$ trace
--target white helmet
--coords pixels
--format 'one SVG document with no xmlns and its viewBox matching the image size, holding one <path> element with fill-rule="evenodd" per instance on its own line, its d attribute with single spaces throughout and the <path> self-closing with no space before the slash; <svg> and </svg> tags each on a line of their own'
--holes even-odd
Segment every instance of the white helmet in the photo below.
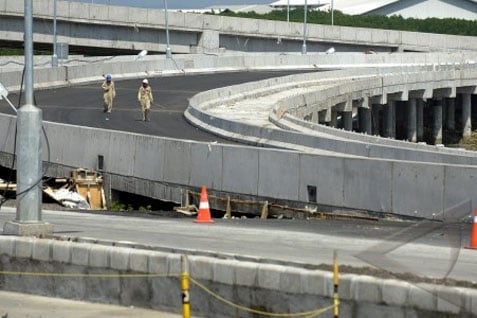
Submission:
<svg viewBox="0 0 477 318">
<path fill-rule="evenodd" d="M 149 83 L 147 79 L 145 79 L 141 82 L 144 84 L 149 84 Z"/>
</svg>

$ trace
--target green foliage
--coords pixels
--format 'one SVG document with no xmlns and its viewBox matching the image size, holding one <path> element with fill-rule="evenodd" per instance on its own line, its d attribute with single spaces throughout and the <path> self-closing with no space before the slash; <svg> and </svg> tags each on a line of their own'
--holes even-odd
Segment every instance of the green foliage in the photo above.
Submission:
<svg viewBox="0 0 477 318">
<path fill-rule="evenodd" d="M 0 47 L 0 56 L 13 56 L 24 55 L 24 51 L 22 48 L 18 48 Z M 51 55 L 52 53 L 53 52 L 42 50 L 36 50 L 35 48 L 34 53 L 34 55 Z"/>
<path fill-rule="evenodd" d="M 3 48 L 0 48 L 0 56 L 7 56 L 12 55 L 10 56 L 17 55 L 23 55 L 23 49 L 4 48 Z"/>
<path fill-rule="evenodd" d="M 334 11 L 334 25 L 343 26 L 385 29 L 407 31 L 456 35 L 477 36 L 477 20 L 469 20 L 450 18 L 443 19 L 433 18 L 422 19 L 404 18 L 401 16 L 394 16 L 388 17 L 380 15 L 347 15 L 339 11 Z M 240 13 L 227 12 L 222 14 L 223 16 L 284 21 L 288 18 L 286 10 L 275 10 L 266 14 L 257 14 L 256 12 Z M 319 24 L 331 24 L 331 12 L 321 11 L 309 11 L 307 17 L 308 23 Z M 303 9 L 290 10 L 290 21 L 295 22 L 303 22 L 304 13 Z"/>
<path fill-rule="evenodd" d="M 151 210 L 152 206 L 151 205 L 147 205 L 146 207 L 141 206 L 139 207 L 139 211 L 144 212 L 152 211 Z"/>
<path fill-rule="evenodd" d="M 133 206 L 130 204 L 129 203 L 126 207 L 126 204 L 117 202 L 111 202 L 111 205 L 110 210 L 115 212 L 132 211 L 134 210 Z"/>
<path fill-rule="evenodd" d="M 110 210 L 116 212 L 125 211 L 126 205 L 123 203 L 115 202 L 111 202 Z"/>
</svg>

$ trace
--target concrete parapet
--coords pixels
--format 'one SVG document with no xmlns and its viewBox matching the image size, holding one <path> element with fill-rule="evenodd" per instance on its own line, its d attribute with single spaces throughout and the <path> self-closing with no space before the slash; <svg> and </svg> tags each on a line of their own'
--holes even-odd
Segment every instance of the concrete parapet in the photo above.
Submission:
<svg viewBox="0 0 477 318">
<path fill-rule="evenodd" d="M 1 265 L 3 270 L 23 272 L 29 271 L 28 277 L 3 275 L 3 289 L 37 294 L 127 305 L 166 309 L 176 311 L 180 309 L 180 282 L 177 275 L 181 272 L 180 255 L 150 250 L 133 249 L 125 246 L 120 247 L 46 239 L 0 236 Z M 333 274 L 329 272 L 287 265 L 270 264 L 263 258 L 259 263 L 203 256 L 188 256 L 191 277 L 223 297 L 244 307 L 255 308 L 260 305 L 264 310 L 272 312 L 301 312 L 331 305 L 333 301 Z M 342 312 L 353 310 L 363 314 L 373 312 L 377 317 L 391 310 L 394 314 L 401 313 L 406 317 L 406 313 L 413 312 L 441 317 L 451 314 L 472 316 L 477 314 L 477 292 L 473 289 L 441 286 L 341 273 L 339 292 Z M 193 313 L 210 317 L 232 314 L 236 317 L 248 317 L 245 312 L 215 303 L 209 295 L 193 283 L 190 288 Z M 75 262 L 75 249 L 89 251 L 89 264 Z M 145 274 L 145 277 L 127 278 L 120 275 L 133 273 Z M 35 272 L 54 275 L 34 277 Z M 56 277 L 57 273 L 69 274 L 68 278 Z M 166 274 L 162 277 L 147 277 L 147 275 Z M 59 255 L 73 255 L 69 260 Z M 112 261 L 105 261 L 107 254 Z M 86 276 L 94 273 L 95 278 Z"/>
</svg>

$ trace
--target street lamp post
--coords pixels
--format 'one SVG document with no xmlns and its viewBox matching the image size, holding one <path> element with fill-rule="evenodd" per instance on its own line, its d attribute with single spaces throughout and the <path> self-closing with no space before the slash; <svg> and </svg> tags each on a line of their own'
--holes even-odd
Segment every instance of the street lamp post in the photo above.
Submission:
<svg viewBox="0 0 477 318">
<path fill-rule="evenodd" d="M 17 136 L 16 140 L 17 160 L 16 218 L 12 221 L 4 224 L 3 234 L 10 234 L 27 236 L 38 235 L 45 235 L 53 233 L 53 225 L 41 221 L 42 187 L 42 147 L 41 143 L 42 129 L 42 110 L 34 106 L 33 67 L 33 0 L 24 0 L 24 9 L 25 30 L 24 32 L 25 78 L 25 98 L 26 104 L 19 108 L 17 114 Z"/>
<path fill-rule="evenodd" d="M 287 0 L 287 22 L 290 22 L 290 0 Z"/>
<path fill-rule="evenodd" d="M 53 30 L 53 50 L 52 63 L 52 67 L 58 67 L 57 45 L 57 0 L 54 0 L 54 11 Z"/>
<path fill-rule="evenodd" d="M 334 26 L 334 0 L 331 0 L 331 25 Z"/>
<path fill-rule="evenodd" d="M 167 0 L 164 0 L 165 14 L 166 33 L 166 46 L 167 44 L 166 51 L 166 56 L 167 58 L 171 58 L 172 57 L 171 48 L 170 50 L 169 33 L 168 15 Z"/>
<path fill-rule="evenodd" d="M 303 41 L 302 50 L 302 54 L 307 54 L 306 38 L 307 30 L 307 0 L 305 0 L 304 11 L 304 15 L 303 32 Z"/>
</svg>

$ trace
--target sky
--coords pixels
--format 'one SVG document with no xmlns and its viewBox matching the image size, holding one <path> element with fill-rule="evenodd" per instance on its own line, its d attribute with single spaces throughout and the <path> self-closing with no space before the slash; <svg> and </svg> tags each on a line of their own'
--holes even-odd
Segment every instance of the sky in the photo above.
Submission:
<svg viewBox="0 0 477 318">
<path fill-rule="evenodd" d="M 169 9 L 196 9 L 205 8 L 210 6 L 221 5 L 236 5 L 259 4 L 270 4 L 276 0 L 167 0 L 167 4 Z M 143 7 L 150 8 L 164 8 L 164 0 L 68 0 L 70 1 L 87 2 L 91 3 L 116 5 L 127 6 Z"/>
</svg>

